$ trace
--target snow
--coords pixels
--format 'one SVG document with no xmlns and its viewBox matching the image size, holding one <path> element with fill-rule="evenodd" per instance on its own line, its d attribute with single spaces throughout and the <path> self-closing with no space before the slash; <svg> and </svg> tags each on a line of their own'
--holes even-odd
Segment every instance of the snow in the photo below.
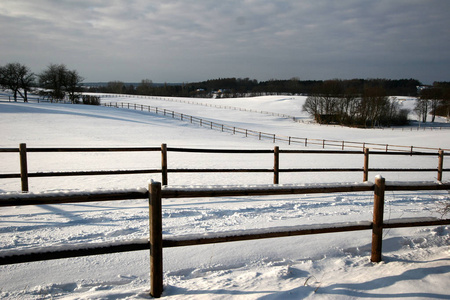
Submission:
<svg viewBox="0 0 450 300">
<path fill-rule="evenodd" d="M 383 240 L 383 263 L 370 263 L 371 230 L 255 240 L 164 249 L 164 297 L 168 299 L 347 299 L 368 298 L 448 299 L 450 276 L 449 226 L 385 229 Z M 306 149 L 280 142 L 275 143 L 212 130 L 151 113 L 117 108 L 61 104 L 0 102 L 0 148 L 17 148 L 20 142 L 30 148 L 47 147 L 158 147 L 164 142 L 170 147 L 237 149 Z M 168 239 L 183 239 L 245 233 L 357 224 L 368 224 L 372 220 L 373 192 L 319 194 L 163 199 L 163 236 Z M 148 200 L 134 200 L 2 207 L 0 214 L 0 256 L 46 249 L 69 249 L 99 245 L 117 245 L 131 241 L 146 241 L 148 237 Z M 372 130 L 316 125 L 301 110 L 303 96 L 268 96 L 242 99 L 183 99 L 140 97 L 104 98 L 108 101 L 125 102 L 156 106 L 234 126 L 288 136 L 441 148 L 450 148 L 450 130 Z M 149 299 L 149 250 L 121 253 L 0 266 L 0 299 Z M 283 188 L 356 184 L 364 186 L 361 173 L 280 173 L 280 186 L 271 185 L 273 175 L 269 173 L 241 173 L 169 174 L 169 190 L 182 187 L 190 190 L 260 188 Z M 40 153 L 30 152 L 28 156 L 29 172 L 72 171 L 160 168 L 160 152 L 100 152 Z M 134 175 L 116 175 L 30 178 L 30 195 L 46 194 L 68 196 L 82 192 L 132 191 L 146 193 L 150 181 L 161 181 L 161 174 L 138 174 Z M 386 191 L 385 222 L 404 220 L 433 220 L 441 217 L 439 204 L 449 200 L 448 191 Z M 273 154 L 237 154 L 168 152 L 168 168 L 273 168 Z M 363 167 L 363 155 L 280 154 L 280 168 L 298 168 Z M 436 168 L 438 163 L 435 156 L 383 156 L 370 157 L 370 167 L 399 167 Z M 435 173 L 402 173 L 388 172 L 382 174 L 387 184 L 413 180 L 418 185 L 437 179 Z M 1 173 L 18 173 L 19 167 L 18 153 L 0 153 Z M 20 179 L 0 179 L 0 200 L 20 191 Z M 295 122 L 289 118 L 247 111 L 251 109 L 295 116 L 304 122 Z M 233 109 L 194 104 L 189 102 L 233 107 Z M 414 98 L 401 102 L 408 107 L 412 106 Z M 370 180 L 379 175 L 370 173 Z"/>
</svg>

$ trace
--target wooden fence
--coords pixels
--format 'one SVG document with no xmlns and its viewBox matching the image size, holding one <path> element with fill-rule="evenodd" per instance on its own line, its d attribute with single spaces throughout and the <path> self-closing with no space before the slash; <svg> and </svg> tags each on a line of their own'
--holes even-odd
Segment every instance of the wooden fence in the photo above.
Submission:
<svg viewBox="0 0 450 300">
<path fill-rule="evenodd" d="M 130 147 L 108 148 L 27 148 L 27 144 L 23 143 L 17 148 L 0 148 L 0 153 L 19 153 L 20 169 L 20 173 L 0 174 L 0 179 L 13 178 L 20 178 L 22 192 L 29 192 L 29 178 L 46 177 L 71 176 L 123 175 L 130 174 L 142 174 L 161 173 L 161 180 L 163 185 L 168 185 L 168 173 L 273 173 L 273 184 L 280 184 L 279 173 L 336 172 L 361 172 L 363 175 L 362 181 L 368 181 L 369 172 L 385 173 L 383 172 L 437 172 L 437 181 L 442 181 L 444 172 L 450 171 L 450 168 L 444 168 L 444 156 L 450 155 L 442 150 L 433 153 L 425 152 L 373 151 L 366 147 L 364 151 L 320 150 L 285 150 L 281 149 L 276 145 L 273 150 L 238 149 L 207 149 L 167 147 L 166 143 L 158 147 Z M 111 170 L 107 171 L 79 171 L 57 172 L 28 172 L 28 160 L 27 153 L 98 152 L 154 152 L 156 151 L 161 152 L 161 167 L 156 169 Z M 250 168 L 252 169 L 234 168 L 211 169 L 203 168 L 169 168 L 167 154 L 169 152 L 231 154 L 273 154 L 273 168 Z M 358 168 L 350 168 L 346 167 L 336 168 L 280 168 L 280 154 L 293 154 L 306 155 L 310 154 L 329 155 L 361 155 L 363 158 L 362 167 Z M 435 168 L 371 168 L 369 165 L 369 157 L 373 155 L 416 156 L 434 156 L 438 158 Z"/>
<path fill-rule="evenodd" d="M 30 93 L 27 97 L 28 102 L 38 102 L 36 103 L 45 102 L 50 102 L 49 100 L 37 95 L 31 94 Z M 0 95 L 0 100 L 6 100 L 9 102 L 15 102 L 14 97 L 11 95 Z M 17 95 L 17 102 L 24 102 L 24 98 L 23 98 L 19 95 Z"/>
<path fill-rule="evenodd" d="M 293 236 L 366 230 L 372 230 L 372 239 L 371 262 L 378 262 L 382 261 L 382 234 L 384 228 L 392 228 L 426 226 L 446 225 L 450 224 L 450 219 L 422 218 L 403 220 L 394 220 L 385 222 L 383 216 L 385 191 L 450 190 L 450 183 L 405 183 L 387 184 L 382 176 L 376 176 L 374 184 L 368 182 L 357 184 L 353 183 L 345 184 L 296 186 L 284 187 L 276 185 L 256 188 L 248 187 L 207 188 L 201 187 L 185 189 L 181 188 L 162 187 L 160 182 L 151 182 L 148 191 L 136 191 L 75 193 L 63 196 L 57 193 L 34 194 L 20 194 L 0 196 L 0 207 L 13 206 L 104 201 L 135 199 L 149 199 L 150 236 L 141 240 L 125 241 L 118 243 L 110 244 L 106 243 L 75 246 L 63 250 L 55 248 L 28 250 L 23 253 L 19 252 L 0 254 L 0 265 L 103 254 L 142 250 L 150 250 L 150 294 L 154 297 L 161 297 L 163 290 L 163 248 L 260 239 Z M 374 200 L 373 221 L 364 221 L 340 224 L 295 226 L 291 227 L 275 228 L 269 231 L 262 229 L 248 231 L 212 233 L 207 237 L 203 236 L 195 237 L 178 237 L 164 238 L 162 232 L 162 199 L 173 198 L 180 198 L 242 196 L 253 196 L 299 194 L 349 192 L 367 192 L 374 191 Z"/>
<path fill-rule="evenodd" d="M 294 116 L 281 113 L 238 107 L 226 105 L 220 105 L 209 103 L 199 102 L 191 100 L 187 100 L 182 98 L 172 97 L 151 96 L 139 95 L 113 94 L 96 94 L 103 98 L 138 98 L 151 99 L 174 102 L 190 104 L 191 105 L 196 105 L 224 109 L 249 112 L 269 115 L 289 119 L 299 123 L 315 123 L 309 119 L 302 119 Z M 450 126 L 428 126 L 418 123 L 418 126 L 398 127 L 378 127 L 373 129 L 390 130 L 413 131 L 423 131 L 430 130 L 430 131 L 450 129 Z M 341 127 L 341 125 L 318 124 L 322 126 L 326 126 Z M 107 106 L 111 104 L 105 102 L 103 105 Z M 114 103 L 116 108 L 118 106 Z M 436 125 L 432 123 L 431 125 Z"/>
<path fill-rule="evenodd" d="M 363 151 L 366 148 L 370 148 L 373 150 L 406 152 L 411 153 L 415 151 L 436 151 L 440 150 L 439 148 L 410 146 L 386 144 L 345 141 L 307 138 L 279 135 L 242 128 L 219 123 L 190 115 L 177 112 L 170 110 L 152 106 L 133 103 L 112 102 L 102 104 L 107 107 L 124 108 L 154 113 L 173 118 L 182 121 L 189 122 L 208 129 L 231 133 L 234 135 L 238 134 L 247 137 L 254 137 L 260 140 L 268 140 L 274 143 L 279 142 L 287 143 L 289 145 L 313 146 L 322 148 L 341 149 L 341 150 L 350 149 L 359 149 Z M 444 150 L 450 150 L 450 149 L 441 149 Z"/>
</svg>

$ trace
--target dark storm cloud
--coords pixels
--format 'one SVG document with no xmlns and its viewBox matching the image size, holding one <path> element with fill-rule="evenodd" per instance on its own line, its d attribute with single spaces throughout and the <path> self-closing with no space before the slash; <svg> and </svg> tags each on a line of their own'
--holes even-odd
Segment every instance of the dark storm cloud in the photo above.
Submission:
<svg viewBox="0 0 450 300">
<path fill-rule="evenodd" d="M 50 63 L 64 63 L 70 68 L 77 69 L 88 81 L 113 80 L 136 81 L 147 77 L 155 81 L 191 81 L 230 76 L 255 78 L 261 80 L 273 78 L 289 78 L 295 76 L 305 79 L 354 78 L 382 77 L 391 78 L 416 78 L 422 81 L 449 80 L 450 48 L 448 12 L 450 8 L 450 2 L 445 0 L 417 1 L 261 1 L 180 1 L 149 1 L 145 0 L 123 1 L 99 1 L 1 0 L 0 5 L 0 27 L 3 31 L 0 46 L 0 59 L 2 63 L 18 61 L 28 65 L 37 73 Z"/>
</svg>

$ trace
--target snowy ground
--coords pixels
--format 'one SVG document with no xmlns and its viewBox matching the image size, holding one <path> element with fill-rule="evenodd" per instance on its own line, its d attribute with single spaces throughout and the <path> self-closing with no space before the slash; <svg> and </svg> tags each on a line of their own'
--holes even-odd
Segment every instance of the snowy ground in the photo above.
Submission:
<svg viewBox="0 0 450 300">
<path fill-rule="evenodd" d="M 374 264 L 369 262 L 371 231 L 315 235 L 164 249 L 164 298 L 173 299 L 344 299 L 368 298 L 449 299 L 450 265 L 449 226 L 385 230 L 383 245 L 384 263 Z M 27 147 L 157 146 L 165 142 L 168 146 L 253 149 L 273 149 L 273 143 L 211 130 L 149 113 L 122 109 L 77 105 L 0 102 L 0 147 L 18 147 L 18 143 L 27 143 Z M 164 236 L 286 226 L 372 220 L 372 193 L 338 193 L 321 195 L 171 199 L 163 203 Z M 149 287 L 149 251 L 133 252 L 12 265 L 0 266 L 0 299 L 147 299 Z M 112 202 L 1 208 L 0 216 L 0 254 L 40 247 L 126 240 L 148 237 L 148 206 L 144 199 Z M 355 129 L 300 123 L 284 118 L 263 114 L 156 99 L 122 97 L 107 100 L 156 106 L 238 127 L 284 135 L 312 138 L 450 148 L 450 130 L 429 131 L 373 130 Z M 100 153 L 29 153 L 29 172 L 50 171 L 159 168 L 160 153 Z M 128 176 L 73 177 L 30 179 L 31 192 L 67 191 L 146 187 L 149 179 L 160 180 L 160 175 L 134 175 Z M 386 198 L 385 219 L 416 217 L 439 217 L 439 202 L 450 200 L 448 192 L 388 192 Z M 169 153 L 169 167 L 177 168 L 190 167 L 251 167 L 272 168 L 272 155 L 230 155 Z M 300 110 L 304 97 L 271 96 L 245 99 L 184 99 L 190 101 L 283 113 L 309 120 Z M 168 180 L 172 185 L 270 184 L 271 174 L 252 174 L 171 174 Z M 281 167 L 362 167 L 363 158 L 358 156 L 323 156 L 281 155 Z M 345 173 L 322 173 L 318 174 L 281 174 L 280 183 L 362 182 L 362 174 Z M 373 157 L 371 166 L 437 167 L 436 157 Z M 383 174 L 388 181 L 408 180 L 412 181 L 435 180 L 435 173 Z M 18 154 L 0 154 L 1 173 L 18 173 Z M 21 189 L 18 179 L 1 179 L 0 193 L 10 193 Z M 280 149 L 304 149 L 279 143 Z"/>
</svg>

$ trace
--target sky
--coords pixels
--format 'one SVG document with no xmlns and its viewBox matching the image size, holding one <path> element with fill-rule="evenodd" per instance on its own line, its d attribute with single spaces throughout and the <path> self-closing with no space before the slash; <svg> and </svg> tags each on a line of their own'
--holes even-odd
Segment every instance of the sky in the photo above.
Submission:
<svg viewBox="0 0 450 300">
<path fill-rule="evenodd" d="M 450 81 L 450 1 L 446 0 L 340 0 L 280 1 L 258 0 L 168 0 L 162 1 L 139 0 L 0 0 L 0 65 L 12 62 L 24 63 L 35 73 L 40 73 L 50 64 L 64 64 L 85 78 L 85 82 L 109 81 L 140 82 L 143 78 L 157 82 L 192 82 L 225 77 L 247 78 L 260 80 L 298 78 L 302 80 L 369 78 L 386 78 L 391 79 L 414 78 L 427 85 L 437 81 Z"/>
</svg>

